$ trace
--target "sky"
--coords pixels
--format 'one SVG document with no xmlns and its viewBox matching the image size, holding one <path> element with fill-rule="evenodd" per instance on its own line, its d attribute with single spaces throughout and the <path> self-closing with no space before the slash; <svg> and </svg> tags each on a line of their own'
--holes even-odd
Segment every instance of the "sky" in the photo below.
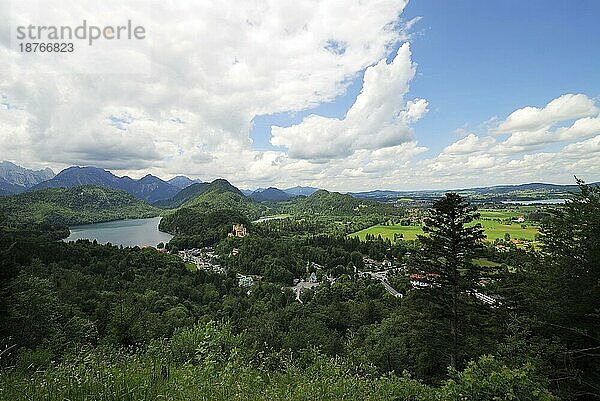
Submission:
<svg viewBox="0 0 600 401">
<path fill-rule="evenodd" d="M 166 179 L 179 174 L 206 180 L 222 177 L 243 188 L 307 185 L 338 191 L 444 189 L 532 182 L 573 183 L 573 174 L 589 182 L 600 181 L 600 23 L 599 1 L 465 1 L 404 0 L 258 1 L 197 2 L 152 0 L 134 8 L 135 2 L 119 2 L 103 13 L 97 10 L 85 18 L 112 21 L 130 18 L 145 25 L 147 41 L 114 52 L 125 65 L 147 60 L 151 69 L 129 73 L 74 73 L 76 67 L 94 65 L 94 53 L 85 53 L 85 58 L 59 59 L 65 70 L 49 73 L 48 58 L 29 59 L 11 45 L 14 21 L 20 16 L 4 1 L 0 7 L 0 158 L 31 168 L 51 167 L 56 170 L 72 165 L 92 165 L 137 178 L 150 172 Z M 86 17 L 85 0 L 73 1 L 78 7 L 60 2 L 58 17 L 71 21 Z"/>
</svg>

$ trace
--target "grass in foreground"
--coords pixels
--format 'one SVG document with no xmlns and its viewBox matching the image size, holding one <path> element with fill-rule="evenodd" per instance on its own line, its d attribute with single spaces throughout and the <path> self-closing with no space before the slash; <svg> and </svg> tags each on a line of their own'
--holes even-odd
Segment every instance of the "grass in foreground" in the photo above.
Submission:
<svg viewBox="0 0 600 401">
<path fill-rule="evenodd" d="M 296 355 L 283 353 L 261 357 L 251 353 L 245 355 L 241 337 L 232 333 L 230 327 L 210 322 L 187 328 L 178 329 L 171 340 L 152 343 L 142 352 L 131 354 L 109 347 L 85 351 L 68 357 L 59 365 L 34 366 L 31 362 L 37 360 L 17 360 L 16 368 L 0 371 L 0 400 L 90 401 L 129 400 L 182 400 L 284 400 L 288 401 L 351 400 L 408 400 L 421 401 L 470 400 L 490 401 L 515 400 L 555 400 L 547 389 L 547 380 L 538 375 L 531 364 L 510 368 L 491 356 L 482 356 L 479 360 L 470 362 L 463 371 L 450 370 L 448 380 L 436 387 L 424 384 L 405 375 L 386 374 L 380 377 L 369 364 L 357 364 L 341 357 L 328 357 L 315 350 L 308 350 Z"/>
<path fill-rule="evenodd" d="M 437 387 L 426 385 L 408 377 L 389 375 L 379 377 L 352 373 L 350 368 L 337 360 L 320 357 L 305 369 L 290 366 L 274 371 L 249 367 L 249 363 L 233 360 L 217 361 L 210 356 L 190 363 L 169 366 L 159 359 L 143 356 L 129 356 L 117 361 L 107 361 L 93 356 L 76 363 L 52 368 L 46 371 L 27 374 L 21 373 L 0 373 L 0 399 L 13 401 L 30 400 L 62 401 L 157 400 L 241 400 L 284 400 L 288 401 L 351 400 L 404 400 L 427 401 L 463 400 L 497 401 L 517 399 L 522 401 L 533 400 L 554 400 L 553 396 L 546 390 L 544 380 L 540 380 L 529 365 L 514 370 L 502 365 L 492 357 L 483 357 L 477 362 L 472 362 L 463 372 L 451 372 L 452 379 Z"/>
</svg>

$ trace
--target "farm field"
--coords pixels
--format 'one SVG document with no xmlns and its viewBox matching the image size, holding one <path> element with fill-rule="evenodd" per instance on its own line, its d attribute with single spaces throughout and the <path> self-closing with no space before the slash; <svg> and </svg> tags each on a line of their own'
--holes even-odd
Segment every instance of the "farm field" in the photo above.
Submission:
<svg viewBox="0 0 600 401">
<path fill-rule="evenodd" d="M 517 239 L 534 240 L 535 236 L 538 232 L 538 228 L 536 226 L 526 225 L 524 229 L 519 223 L 505 224 L 501 222 L 486 220 L 480 220 L 488 240 L 492 241 L 499 238 L 504 238 L 505 233 L 509 233 L 512 239 Z"/>
<path fill-rule="evenodd" d="M 525 228 L 519 223 L 507 223 L 507 219 L 523 215 L 517 210 L 480 210 L 481 218 L 478 222 L 482 225 L 489 241 L 505 237 L 506 232 L 510 234 L 511 238 L 516 239 L 534 240 L 538 231 L 537 227 L 525 223 Z M 421 226 L 402 226 L 397 224 L 389 225 L 378 224 L 349 235 L 353 237 L 358 236 L 363 241 L 368 233 L 376 237 L 380 234 L 382 238 L 387 238 L 394 242 L 394 234 L 402 234 L 404 240 L 414 240 L 418 234 L 423 234 Z"/>
<path fill-rule="evenodd" d="M 474 259 L 473 262 L 476 266 L 477 265 L 484 267 L 498 267 L 502 265 L 499 263 L 494 262 L 484 258 L 476 258 L 478 259 Z"/>
<path fill-rule="evenodd" d="M 387 238 L 394 242 L 394 234 L 402 234 L 404 240 L 415 240 L 417 235 L 424 234 L 420 226 L 404 226 L 393 224 L 395 225 L 386 225 L 378 224 L 348 235 L 353 237 L 358 236 L 362 240 L 364 240 L 367 234 L 373 234 L 376 238 L 379 234 L 383 239 Z"/>
<path fill-rule="evenodd" d="M 520 216 L 524 214 L 516 210 L 497 210 L 483 209 L 477 211 L 481 214 L 481 219 L 508 219 Z"/>
</svg>

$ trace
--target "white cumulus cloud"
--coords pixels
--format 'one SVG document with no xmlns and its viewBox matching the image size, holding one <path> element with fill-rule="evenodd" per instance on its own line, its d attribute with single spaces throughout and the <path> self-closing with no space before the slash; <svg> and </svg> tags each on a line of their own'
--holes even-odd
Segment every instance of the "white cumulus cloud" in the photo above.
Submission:
<svg viewBox="0 0 600 401">
<path fill-rule="evenodd" d="M 558 122 L 597 115 L 600 111 L 592 99 L 582 94 L 565 94 L 551 101 L 545 106 L 541 108 L 528 106 L 517 110 L 512 113 L 503 121 L 498 126 L 498 132 L 534 131 L 542 129 L 546 129 Z"/>
<path fill-rule="evenodd" d="M 413 140 L 413 132 L 409 124 L 420 119 L 427 111 L 428 102 L 422 99 L 406 101 L 405 96 L 409 89 L 409 84 L 415 74 L 415 66 L 412 61 L 409 44 L 405 43 L 399 49 L 393 60 L 389 64 L 384 57 L 376 64 L 367 68 L 364 74 L 363 87 L 355 102 L 349 110 L 345 118 L 341 119 L 310 115 L 299 124 L 288 127 L 272 127 L 271 144 L 288 148 L 289 157 L 303 159 L 329 159 L 348 156 L 360 149 L 377 149 L 395 146 Z"/>
</svg>

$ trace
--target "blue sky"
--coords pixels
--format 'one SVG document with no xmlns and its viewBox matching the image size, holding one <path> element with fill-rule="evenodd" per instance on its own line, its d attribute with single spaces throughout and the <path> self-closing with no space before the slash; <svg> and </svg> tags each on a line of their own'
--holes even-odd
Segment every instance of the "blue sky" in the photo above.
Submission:
<svg viewBox="0 0 600 401">
<path fill-rule="evenodd" d="M 461 138 L 455 130 L 462 128 L 478 133 L 485 132 L 484 123 L 491 118 L 503 119 L 516 109 L 529 105 L 541 107 L 564 93 L 582 93 L 594 98 L 600 96 L 600 1 L 591 0 L 573 1 L 510 0 L 494 1 L 459 0 L 454 1 L 426 0 L 412 0 L 404 10 L 402 20 L 407 21 L 418 17 L 422 18 L 413 27 L 410 40 L 413 60 L 417 65 L 417 74 L 411 83 L 410 97 L 426 98 L 430 105 L 430 112 L 413 126 L 419 143 L 430 149 L 423 157 L 438 153 L 448 144 Z M 269 142 L 271 125 L 289 126 L 298 123 L 309 114 L 342 118 L 354 102 L 362 86 L 362 74 L 359 74 L 345 94 L 316 108 L 294 113 L 281 113 L 256 117 L 251 132 L 255 147 L 260 150 L 275 149 Z"/>
<path fill-rule="evenodd" d="M 217 2 L 209 0 L 146 0 L 133 16 L 126 0 L 63 0 L 66 6 L 39 14 L 34 0 L 19 0 L 17 14 L 0 2 L 0 19 L 45 25 L 51 20 L 98 23 L 131 17 L 148 32 L 148 43 L 100 43 L 71 59 L 30 58 L 11 46 L 10 32 L 0 30 L 0 153 L 3 158 L 28 167 L 61 169 L 73 165 L 93 165 L 138 178 L 150 173 L 166 178 L 181 174 L 206 181 L 222 177 L 243 188 L 306 185 L 341 191 L 384 189 L 443 189 L 531 182 L 573 183 L 573 174 L 591 182 L 600 180 L 600 0 L 555 1 L 523 0 L 274 0 Z M 102 58 L 106 55 L 153 66 L 148 74 L 100 74 L 87 65 L 113 65 Z"/>
</svg>

